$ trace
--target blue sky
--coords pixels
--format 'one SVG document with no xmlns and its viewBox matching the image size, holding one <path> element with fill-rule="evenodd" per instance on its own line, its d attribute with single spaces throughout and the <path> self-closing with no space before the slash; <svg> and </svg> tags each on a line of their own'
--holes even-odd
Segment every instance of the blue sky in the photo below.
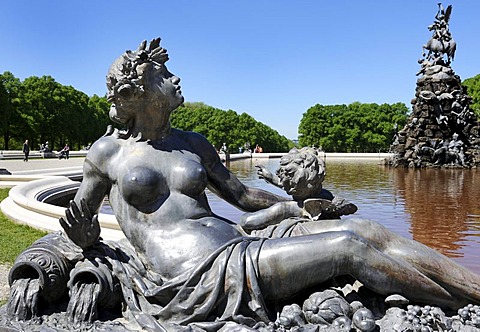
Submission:
<svg viewBox="0 0 480 332">
<path fill-rule="evenodd" d="M 61 84 L 71 86 L 90 95 L 105 95 L 105 75 L 112 61 L 127 49 L 135 49 L 143 39 L 162 38 L 162 44 L 170 53 L 169 69 L 182 79 L 181 85 L 186 101 L 200 101 L 215 107 L 247 113 L 289 138 L 296 138 L 298 126 L 304 112 L 315 104 L 348 104 L 355 101 L 382 103 L 404 102 L 408 107 L 414 94 L 421 48 L 432 35 L 426 28 L 433 22 L 437 9 L 437 0 L 382 1 L 378 0 L 352 1 L 261 0 L 223 1 L 180 0 L 174 1 L 103 1 L 27 0 L 21 1 L 1 1 L 0 6 L 0 72 L 9 71 L 22 80 L 30 76 L 50 75 Z M 443 5 L 453 4 L 450 29 L 457 44 L 457 52 L 452 67 L 463 80 L 480 73 L 479 56 L 480 0 L 453 0 Z"/>
</svg>

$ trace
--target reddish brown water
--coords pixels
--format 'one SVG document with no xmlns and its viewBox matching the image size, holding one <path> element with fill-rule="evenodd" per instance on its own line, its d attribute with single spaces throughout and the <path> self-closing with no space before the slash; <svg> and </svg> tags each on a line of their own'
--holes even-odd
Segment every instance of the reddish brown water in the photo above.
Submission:
<svg viewBox="0 0 480 332">
<path fill-rule="evenodd" d="M 376 220 L 398 234 L 417 240 L 437 250 L 480 275 L 480 170 L 454 170 L 447 169 L 411 170 L 386 168 L 378 165 L 378 161 L 342 160 L 327 160 L 327 176 L 323 186 L 335 195 L 343 197 L 356 204 L 359 208 L 355 216 Z M 255 163 L 262 163 L 273 172 L 278 166 L 278 159 L 262 160 L 264 159 L 234 161 L 228 165 L 231 171 L 235 174 L 246 184 L 284 194 L 282 191 L 268 184 L 256 176 Z M 242 212 L 219 200 L 209 193 L 212 209 L 218 214 L 233 220 L 237 220 Z"/>
</svg>

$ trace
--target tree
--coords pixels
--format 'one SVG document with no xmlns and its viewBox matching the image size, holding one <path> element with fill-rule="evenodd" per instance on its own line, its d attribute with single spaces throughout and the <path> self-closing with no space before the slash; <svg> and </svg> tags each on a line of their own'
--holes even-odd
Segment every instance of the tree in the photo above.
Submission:
<svg viewBox="0 0 480 332">
<path fill-rule="evenodd" d="M 408 108 L 402 103 L 390 104 L 364 104 L 356 102 L 349 105 L 328 105 L 326 106 L 318 104 L 313 106 L 304 113 L 299 128 L 300 137 L 299 144 L 303 146 L 313 146 L 322 147 L 325 151 L 336 152 L 376 152 L 382 150 L 388 150 L 394 134 L 394 125 L 396 122 L 400 128 L 405 124 L 408 111 Z"/>
<path fill-rule="evenodd" d="M 12 110 L 12 106 L 10 102 L 10 96 L 3 82 L 3 78 L 0 78 L 0 117 L 2 120 L 0 123 L 0 132 L 3 138 L 4 144 L 4 149 L 8 149 L 9 133 L 9 129 L 10 121 Z"/>
<path fill-rule="evenodd" d="M 109 117 L 110 104 L 105 96 L 101 97 L 94 95 L 89 98 L 88 104 L 88 108 L 90 111 L 90 118 L 85 123 L 80 141 L 81 145 L 87 145 L 92 142 L 99 138 L 101 134 L 105 132 L 108 125 L 113 123 L 112 122 Z"/>
<path fill-rule="evenodd" d="M 92 142 L 102 135 L 110 121 L 108 115 L 110 105 L 105 98 L 95 95 L 91 97 L 71 86 L 64 86 L 57 82 L 50 76 L 38 77 L 34 76 L 26 78 L 22 83 L 9 72 L 5 72 L 0 78 L 0 115 L 5 121 L 1 122 L 0 131 L 3 143 L 5 149 L 9 149 L 9 143 L 12 142 L 14 148 L 21 148 L 22 141 L 29 139 L 32 147 L 38 146 L 47 141 L 52 149 L 61 148 L 66 143 L 79 148 Z"/>
<path fill-rule="evenodd" d="M 33 76 L 25 79 L 22 83 L 19 96 L 21 103 L 21 115 L 26 121 L 28 125 L 29 136 L 32 137 L 32 147 L 41 142 L 49 141 L 51 149 L 55 147 L 56 143 L 60 143 L 58 138 L 61 131 L 61 127 L 63 123 L 61 113 L 65 101 L 61 94 L 61 85 L 54 80 L 51 76 L 45 76 L 39 77 Z"/>
<path fill-rule="evenodd" d="M 10 139 L 17 139 L 19 144 L 23 137 L 21 137 L 24 132 L 25 125 L 23 122 L 18 109 L 19 102 L 18 95 L 20 85 L 20 81 L 11 73 L 7 71 L 0 75 L 0 117 L 2 120 L 0 123 L 0 132 L 3 143 L 3 149 L 8 150 L 10 147 Z"/>
<path fill-rule="evenodd" d="M 471 78 L 465 79 L 461 84 L 467 88 L 467 92 L 470 97 L 472 97 L 472 103 L 470 107 L 471 110 L 478 116 L 480 116 L 480 74 L 477 75 Z"/>
<path fill-rule="evenodd" d="M 187 103 L 173 112 L 171 118 L 172 126 L 184 130 L 193 131 L 203 134 L 218 150 L 225 142 L 232 153 L 235 152 L 247 142 L 253 145 L 258 144 L 264 148 L 264 151 L 277 152 L 286 152 L 293 146 L 293 142 L 282 136 L 277 132 L 264 124 L 253 119 L 250 115 L 243 113 L 239 115 L 233 110 L 223 110 L 214 108 L 203 103 Z"/>
</svg>

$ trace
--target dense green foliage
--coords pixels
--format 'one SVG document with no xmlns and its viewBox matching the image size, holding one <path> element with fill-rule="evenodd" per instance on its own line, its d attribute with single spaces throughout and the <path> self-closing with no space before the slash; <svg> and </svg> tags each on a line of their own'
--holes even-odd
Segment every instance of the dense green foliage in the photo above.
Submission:
<svg viewBox="0 0 480 332">
<path fill-rule="evenodd" d="M 0 77 L 0 117 L 2 121 L 0 127 L 0 143 L 4 149 L 19 149 L 25 139 L 29 139 L 31 148 L 35 149 L 42 143 L 49 141 L 50 147 L 54 149 L 60 149 L 67 142 L 74 148 L 79 148 L 92 142 L 100 136 L 110 122 L 108 115 L 109 105 L 105 97 L 94 96 L 90 97 L 70 86 L 64 86 L 57 82 L 50 76 L 37 77 L 33 76 L 27 78 L 22 82 L 9 72 L 4 72 Z"/>
<path fill-rule="evenodd" d="M 472 97 L 472 101 L 474 102 L 470 105 L 470 109 L 478 116 L 480 116 L 480 74 L 473 77 L 466 79 L 462 82 L 462 85 L 467 87 L 467 91 L 468 95 Z"/>
<path fill-rule="evenodd" d="M 31 148 L 35 150 L 42 143 L 48 141 L 51 148 L 55 150 L 62 148 L 65 143 L 69 143 L 73 149 L 78 149 L 94 141 L 103 134 L 110 121 L 108 117 L 108 111 L 110 106 L 105 97 L 94 96 L 90 97 L 70 86 L 64 86 L 57 82 L 50 76 L 37 77 L 33 76 L 21 81 L 9 72 L 4 72 L 0 77 L 0 116 L 2 120 L 0 126 L 0 149 L 20 149 L 24 140 L 29 139 Z M 225 111 L 208 106 L 202 103 L 186 103 L 172 114 L 173 127 L 185 130 L 195 131 L 205 135 L 217 149 L 225 142 L 229 147 L 231 152 L 235 152 L 247 142 L 254 146 L 258 144 L 263 147 L 265 152 L 280 152 L 287 151 L 294 146 L 292 142 L 269 127 L 257 121 L 247 114 L 239 115 L 231 110 Z"/>
<path fill-rule="evenodd" d="M 0 75 L 0 149 L 20 149 L 24 140 L 29 139 L 31 148 L 35 150 L 42 143 L 49 141 L 51 148 L 58 150 L 67 142 L 74 149 L 78 149 L 94 141 L 104 133 L 107 125 L 111 123 L 108 117 L 109 104 L 105 97 L 94 96 L 90 97 L 70 86 L 64 86 L 57 82 L 50 76 L 29 77 L 21 81 L 8 71 Z M 304 114 L 299 126 L 299 146 L 311 145 L 320 146 L 328 152 L 375 152 L 388 150 L 392 140 L 395 122 L 401 128 L 405 123 L 408 110 L 404 103 L 388 104 L 364 104 L 356 102 L 349 105 L 316 105 L 307 110 Z M 218 149 L 224 142 L 228 145 L 230 152 L 236 152 L 248 142 L 252 148 L 258 143 L 266 152 L 285 152 L 294 146 L 293 142 L 266 125 L 257 121 L 246 113 L 239 114 L 231 110 L 224 111 L 201 103 L 186 103 L 172 114 L 172 127 L 201 133 Z M 471 109 L 480 117 L 480 75 L 464 80 L 463 85 L 467 87 L 468 93 L 473 99 Z"/>
<path fill-rule="evenodd" d="M 206 137 L 218 150 L 225 142 L 231 153 L 237 153 L 242 146 L 248 141 L 253 148 L 257 143 L 262 147 L 264 152 L 285 152 L 294 146 L 292 142 L 274 130 L 245 113 L 238 115 L 235 111 L 229 110 L 226 111 L 209 106 L 203 103 L 186 103 L 171 114 L 171 119 L 172 127 L 200 133 Z"/>
<path fill-rule="evenodd" d="M 402 128 L 406 122 L 408 110 L 405 104 L 401 103 L 379 105 L 374 103 L 369 104 L 356 102 L 349 105 L 322 105 L 318 104 L 310 108 L 303 115 L 299 128 L 299 144 L 303 146 L 317 146 L 329 152 L 375 152 L 388 150 L 394 135 L 394 124 L 397 123 L 398 127 Z"/>
<path fill-rule="evenodd" d="M 13 263 L 16 257 L 36 240 L 48 233 L 29 227 L 29 226 L 17 224 L 8 219 L 4 214 L 0 212 L 0 263 Z M 0 202 L 8 196 L 9 189 L 4 188 L 0 188 Z"/>
</svg>

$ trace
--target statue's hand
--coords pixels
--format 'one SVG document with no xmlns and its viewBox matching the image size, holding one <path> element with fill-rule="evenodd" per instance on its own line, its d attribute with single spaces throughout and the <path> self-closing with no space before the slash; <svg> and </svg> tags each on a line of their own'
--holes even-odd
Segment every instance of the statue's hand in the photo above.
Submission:
<svg viewBox="0 0 480 332">
<path fill-rule="evenodd" d="M 91 212 L 83 198 L 81 201 L 81 212 L 75 201 L 70 201 L 70 205 L 66 212 L 66 217 L 59 219 L 61 225 L 70 239 L 76 244 L 83 249 L 90 247 L 97 241 L 100 235 L 100 226 L 98 220 L 98 216 L 96 213 L 92 218 Z"/>
<path fill-rule="evenodd" d="M 273 174 L 268 170 L 266 168 L 264 165 L 259 164 L 254 166 L 257 168 L 257 175 L 261 178 L 265 179 L 266 181 L 271 183 L 273 178 Z"/>
<path fill-rule="evenodd" d="M 357 207 L 354 204 L 350 203 L 344 199 L 336 197 L 334 197 L 333 200 L 323 199 L 309 199 L 305 200 L 303 204 L 304 216 L 306 216 L 313 220 L 336 218 L 339 218 L 343 215 L 347 215 L 355 213 L 357 211 Z"/>
<path fill-rule="evenodd" d="M 330 200 L 318 198 L 319 199 L 306 199 L 303 203 L 303 211 L 304 215 L 312 220 L 318 220 L 323 215 L 328 215 L 335 211 L 335 206 Z"/>
</svg>

